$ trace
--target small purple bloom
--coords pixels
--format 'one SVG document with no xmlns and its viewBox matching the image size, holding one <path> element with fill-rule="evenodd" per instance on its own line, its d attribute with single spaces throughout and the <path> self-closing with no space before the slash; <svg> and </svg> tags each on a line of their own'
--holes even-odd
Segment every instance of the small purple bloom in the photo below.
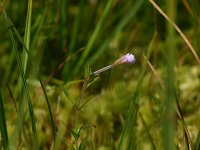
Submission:
<svg viewBox="0 0 200 150">
<path fill-rule="evenodd" d="M 125 63 L 134 63 L 135 62 L 135 58 L 134 55 L 133 55 L 129 53 L 125 55 L 115 61 L 114 64 L 117 65 Z"/>
<path fill-rule="evenodd" d="M 91 73 L 92 74 L 96 75 L 100 74 L 100 73 L 112 68 L 118 65 L 123 64 L 127 64 L 134 63 L 135 62 L 135 58 L 134 55 L 133 55 L 129 53 L 125 55 L 116 60 L 113 64 L 102 68 L 98 70 Z"/>
</svg>

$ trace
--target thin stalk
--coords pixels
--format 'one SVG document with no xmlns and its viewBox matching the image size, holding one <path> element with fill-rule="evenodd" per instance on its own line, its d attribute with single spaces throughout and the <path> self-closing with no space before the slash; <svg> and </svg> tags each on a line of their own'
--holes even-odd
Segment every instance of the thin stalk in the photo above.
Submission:
<svg viewBox="0 0 200 150">
<path fill-rule="evenodd" d="M 82 109 L 81 105 L 82 107 L 81 103 L 83 99 L 83 95 L 86 89 L 87 89 L 88 83 L 90 76 L 89 71 L 89 67 L 86 67 L 85 70 L 85 77 L 84 82 L 81 89 L 80 96 L 78 100 L 75 108 L 76 114 L 76 133 L 78 133 L 78 137 L 75 137 L 75 146 L 76 150 L 78 150 L 79 147 L 78 142 L 79 136 L 81 128 L 79 128 L 80 111 L 81 107 Z"/>
<path fill-rule="evenodd" d="M 166 37 L 168 37 L 166 41 L 167 53 L 167 59 L 166 86 L 165 105 L 165 109 L 163 126 L 164 136 L 163 134 L 164 142 L 164 150 L 175 150 L 175 122 L 176 124 L 174 107 L 175 105 L 175 97 L 174 93 L 175 85 L 174 86 L 175 78 L 175 73 L 174 69 L 175 69 L 176 50 L 175 35 L 175 31 L 173 27 L 170 23 L 167 22 L 167 33 Z M 166 0 L 166 2 L 168 5 L 168 14 L 170 17 L 171 18 L 175 18 L 176 14 L 176 0 Z"/>
<path fill-rule="evenodd" d="M 30 44 L 30 40 L 31 28 L 31 24 L 32 8 L 32 0 L 28 0 L 28 8 L 26 22 L 25 30 L 24 41 L 25 45 L 27 49 L 28 50 L 29 50 Z M 24 72 L 26 73 L 27 66 L 28 60 L 28 55 L 25 51 L 24 49 L 23 52 L 23 59 L 24 57 L 23 68 Z"/>
<path fill-rule="evenodd" d="M 115 65 L 109 65 L 107 66 L 102 68 L 98 70 L 91 73 L 90 75 L 96 75 L 100 74 L 100 73 L 110 69 Z"/>
</svg>

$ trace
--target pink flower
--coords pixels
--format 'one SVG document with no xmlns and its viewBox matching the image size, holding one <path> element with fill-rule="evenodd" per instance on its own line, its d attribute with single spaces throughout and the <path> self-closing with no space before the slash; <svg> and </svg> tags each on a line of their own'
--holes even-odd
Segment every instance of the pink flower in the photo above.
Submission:
<svg viewBox="0 0 200 150">
<path fill-rule="evenodd" d="M 126 63 L 131 64 L 129 63 L 134 63 L 135 62 L 135 58 L 134 55 L 133 55 L 129 53 L 125 55 L 118 59 L 114 62 L 114 65 L 118 65 Z"/>
<path fill-rule="evenodd" d="M 113 64 L 110 65 L 100 69 L 91 73 L 92 76 L 92 74 L 96 75 L 100 74 L 100 73 L 112 68 L 118 65 L 123 64 L 127 64 L 134 63 L 135 62 L 135 58 L 134 55 L 133 55 L 129 53 L 125 55 L 116 60 Z"/>
</svg>

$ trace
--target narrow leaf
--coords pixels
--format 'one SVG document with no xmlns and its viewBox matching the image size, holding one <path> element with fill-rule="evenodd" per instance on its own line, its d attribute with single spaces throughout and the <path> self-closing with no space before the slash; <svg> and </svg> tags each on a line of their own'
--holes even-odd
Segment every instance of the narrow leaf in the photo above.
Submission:
<svg viewBox="0 0 200 150">
<path fill-rule="evenodd" d="M 5 150 L 9 150 L 9 143 L 8 138 L 7 127 L 6 123 L 5 112 L 3 104 L 2 96 L 1 95 L 1 90 L 0 93 L 0 126 L 1 136 L 2 138 L 0 142 L 2 142 L 3 146 L 3 147 Z"/>
</svg>

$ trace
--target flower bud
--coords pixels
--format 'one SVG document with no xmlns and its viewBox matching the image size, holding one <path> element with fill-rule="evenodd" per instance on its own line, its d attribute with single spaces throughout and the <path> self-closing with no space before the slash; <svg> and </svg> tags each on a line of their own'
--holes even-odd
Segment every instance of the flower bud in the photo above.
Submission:
<svg viewBox="0 0 200 150">
<path fill-rule="evenodd" d="M 118 65 L 126 63 L 130 64 L 128 63 L 134 63 L 135 62 L 135 58 L 134 55 L 133 55 L 129 53 L 125 55 L 118 59 L 114 62 L 114 65 Z"/>
</svg>

